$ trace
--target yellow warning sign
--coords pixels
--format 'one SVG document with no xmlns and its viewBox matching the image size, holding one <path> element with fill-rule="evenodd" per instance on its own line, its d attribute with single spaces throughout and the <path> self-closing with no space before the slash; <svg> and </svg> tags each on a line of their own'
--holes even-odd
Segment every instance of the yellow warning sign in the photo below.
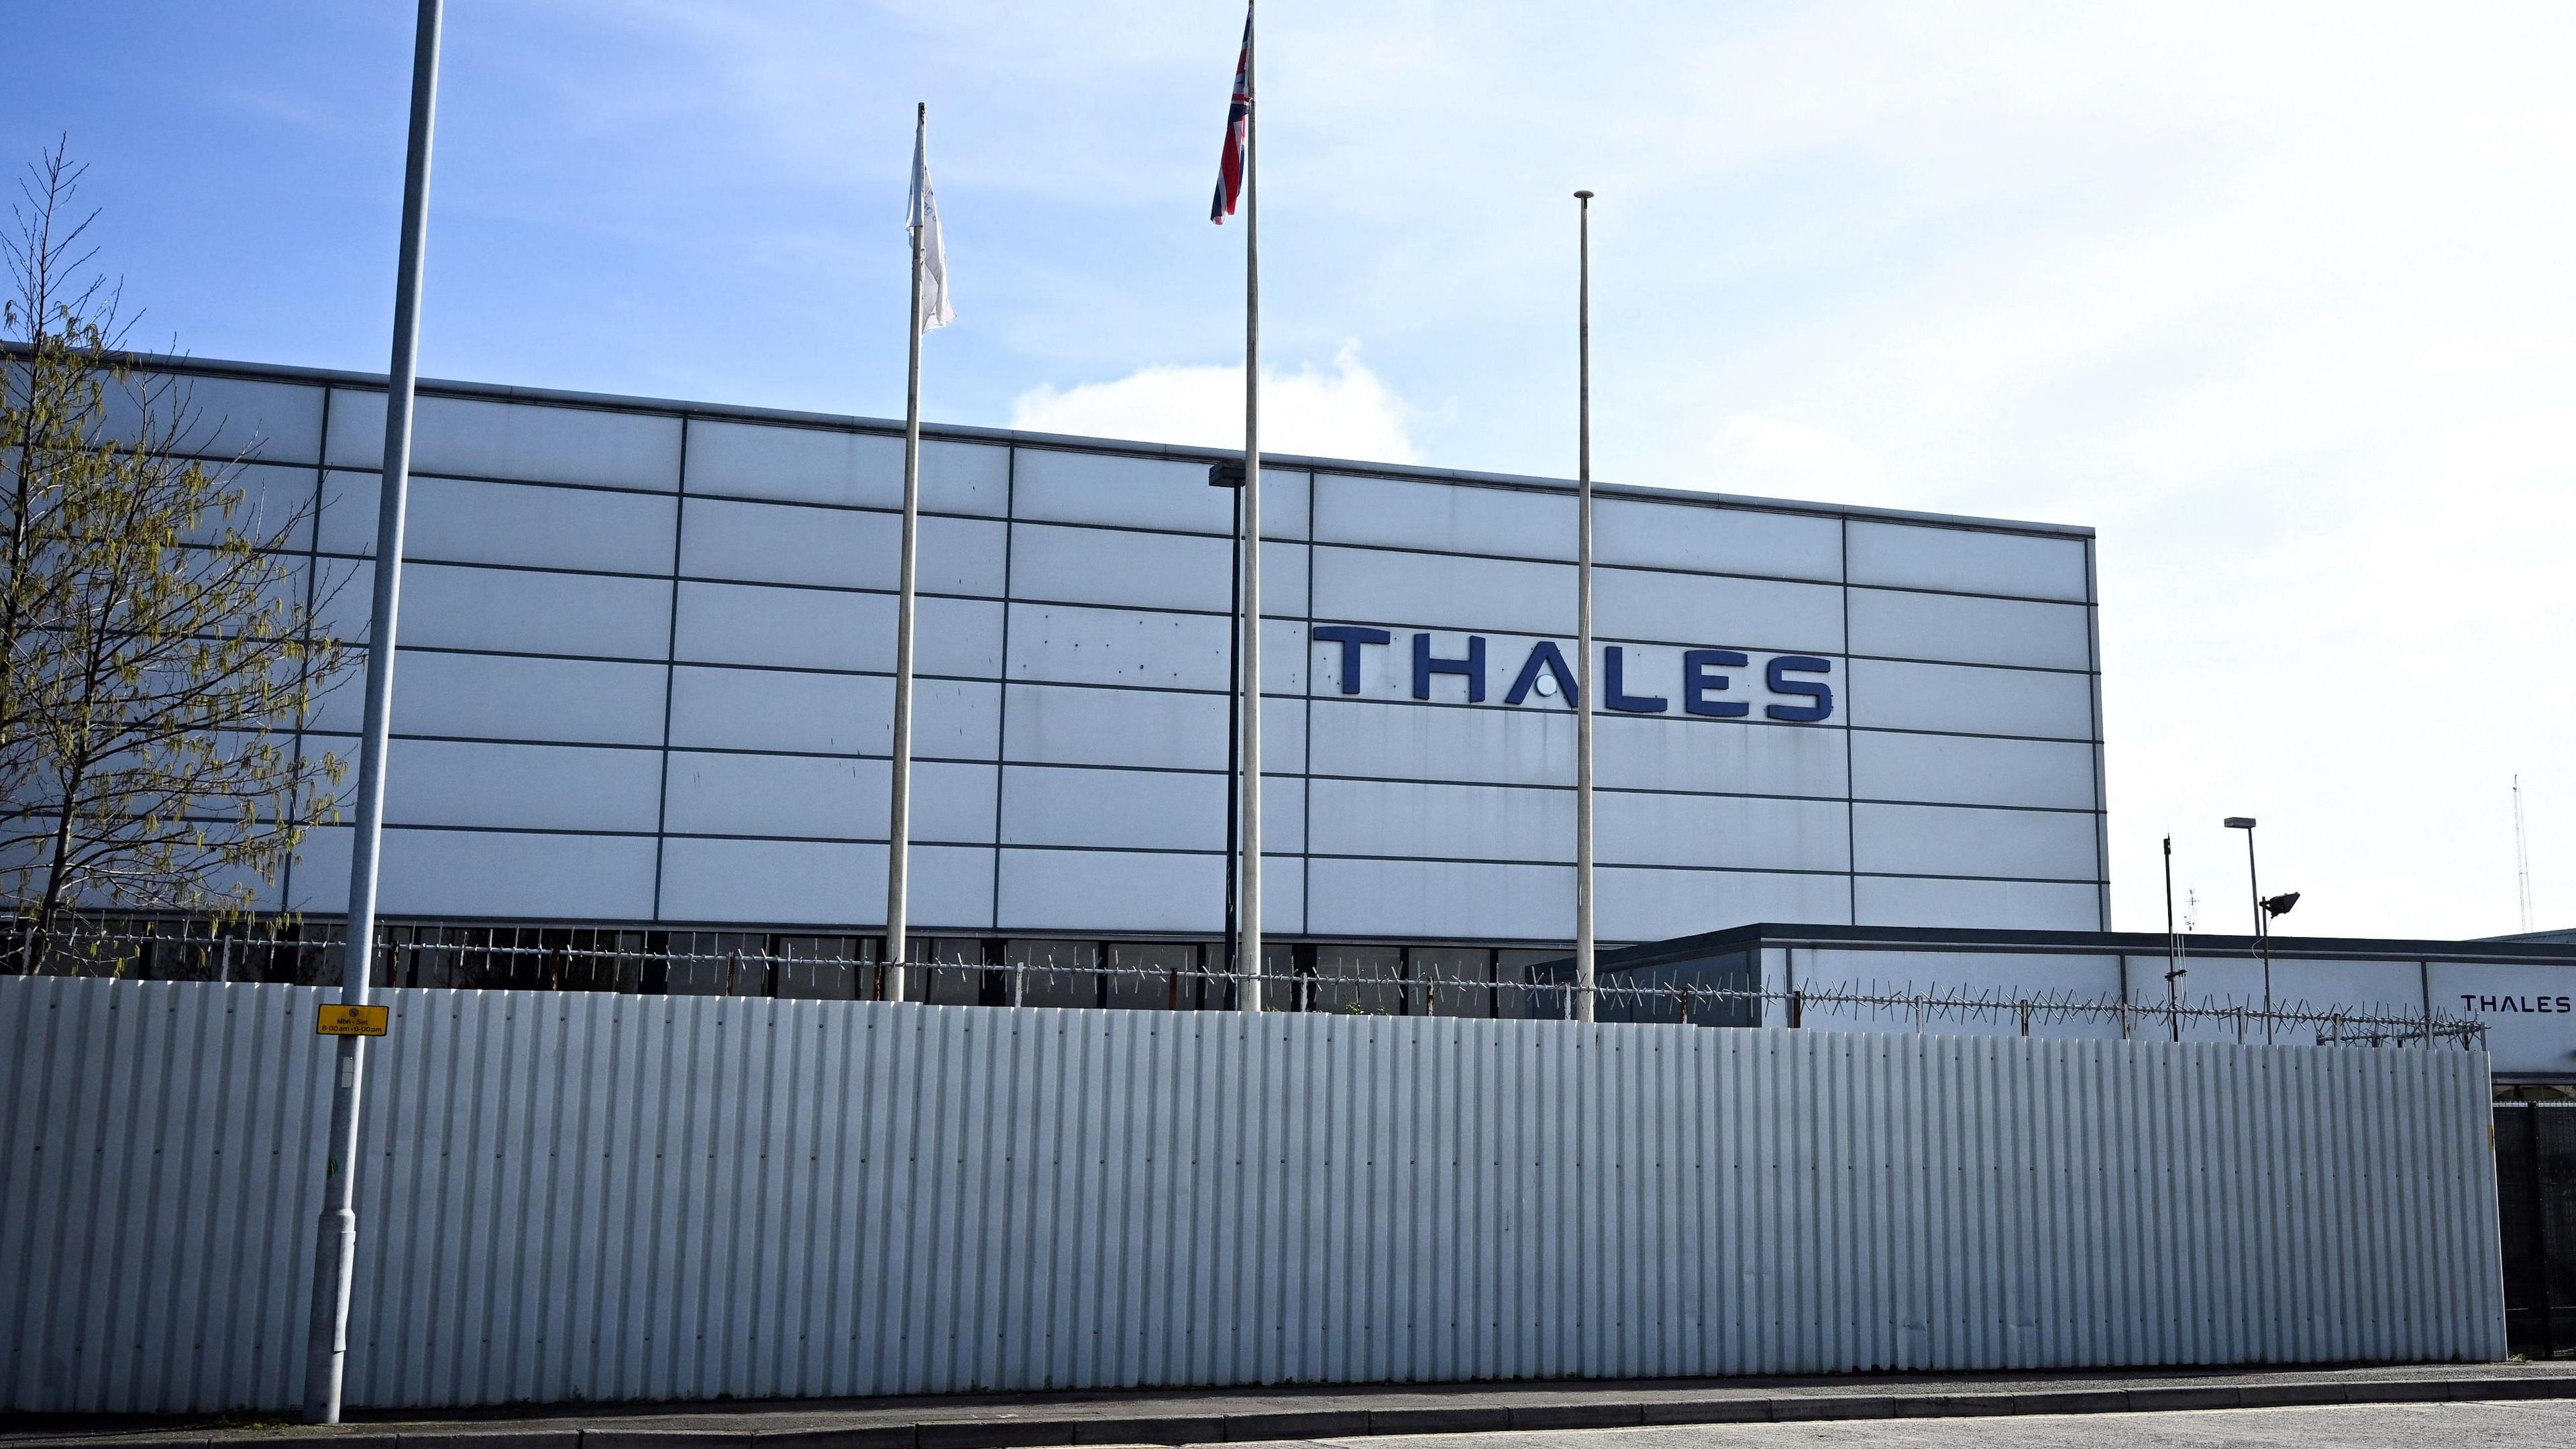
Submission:
<svg viewBox="0 0 2576 1449">
<path fill-rule="evenodd" d="M 383 1006 L 355 1006 L 325 1003 L 318 1008 L 317 1034 L 336 1036 L 386 1036 L 390 1009 Z"/>
</svg>

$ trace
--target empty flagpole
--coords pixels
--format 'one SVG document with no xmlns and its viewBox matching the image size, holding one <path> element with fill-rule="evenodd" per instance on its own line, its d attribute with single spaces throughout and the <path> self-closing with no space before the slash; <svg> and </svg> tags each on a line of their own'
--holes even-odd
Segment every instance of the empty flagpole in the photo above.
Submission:
<svg viewBox="0 0 2576 1449">
<path fill-rule="evenodd" d="M 1577 817 L 1576 950 L 1577 1020 L 1588 1022 L 1595 1020 L 1596 972 L 1593 800 L 1594 747 L 1593 626 L 1593 505 L 1590 466 L 1589 302 L 1588 279 L 1588 204 L 1594 193 L 1578 189 L 1579 219 L 1578 350 L 1578 510 Z"/>
<path fill-rule="evenodd" d="M 882 999 L 901 1001 L 906 998 L 909 949 L 907 908 L 913 666 L 919 489 L 921 349 L 925 332 L 952 320 L 942 237 L 926 161 L 926 103 L 917 103 L 916 144 L 907 221 L 911 270 L 907 391 L 887 870 L 886 951 L 881 988 Z M 925 308 L 925 279 L 932 290 Z"/>
</svg>

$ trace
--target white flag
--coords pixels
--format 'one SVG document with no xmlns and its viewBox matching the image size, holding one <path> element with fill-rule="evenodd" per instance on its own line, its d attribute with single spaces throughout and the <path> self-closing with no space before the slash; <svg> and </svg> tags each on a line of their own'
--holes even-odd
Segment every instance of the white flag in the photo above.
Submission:
<svg viewBox="0 0 2576 1449">
<path fill-rule="evenodd" d="M 907 221 L 908 232 L 918 234 L 920 247 L 919 310 L 915 326 L 924 333 L 953 322 L 955 314 L 949 299 L 942 232 L 926 158 L 926 113 L 918 122 Z"/>
</svg>

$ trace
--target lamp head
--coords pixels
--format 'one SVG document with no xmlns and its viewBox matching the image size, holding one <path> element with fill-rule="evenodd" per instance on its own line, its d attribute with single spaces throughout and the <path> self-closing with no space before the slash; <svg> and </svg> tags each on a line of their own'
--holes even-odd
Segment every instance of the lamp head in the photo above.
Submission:
<svg viewBox="0 0 2576 1449">
<path fill-rule="evenodd" d="M 2257 821 L 2253 817 L 2232 816 L 2223 819 L 2223 828 L 2251 830 L 2256 826 Z"/>
<path fill-rule="evenodd" d="M 1246 482 L 1246 473 L 1244 465 L 1240 460 L 1227 460 L 1209 465 L 1208 482 L 1211 487 L 1242 488 Z"/>
<path fill-rule="evenodd" d="M 2287 914 L 2300 899 L 2300 892 L 2290 892 L 2261 900 L 2261 905 L 2269 917 L 2277 917 Z"/>
</svg>

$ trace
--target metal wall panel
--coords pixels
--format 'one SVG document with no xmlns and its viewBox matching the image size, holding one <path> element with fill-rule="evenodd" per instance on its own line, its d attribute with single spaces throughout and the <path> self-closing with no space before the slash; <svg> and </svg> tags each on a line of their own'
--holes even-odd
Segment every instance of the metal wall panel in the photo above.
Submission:
<svg viewBox="0 0 2576 1449">
<path fill-rule="evenodd" d="M 1005 757 L 1015 763 L 1128 766 L 1224 771 L 1228 758 L 1228 700 L 1223 693 L 1182 693 L 1012 683 L 1006 688 Z M 1264 698 L 1264 773 L 1306 769 L 1304 701 L 1274 697 Z"/>
<path fill-rule="evenodd" d="M 2094 749 L 2084 743 L 1860 730 L 1852 735 L 1850 764 L 1854 795 L 1867 799 L 2091 810 L 2097 807 Z"/>
<path fill-rule="evenodd" d="M 836 930 L 883 925 L 886 894 L 886 846 L 879 843 L 671 836 L 664 841 L 659 918 L 665 921 L 825 926 Z M 916 845 L 910 853 L 910 911 L 912 928 L 984 930 L 992 926 L 993 851 L 987 846 Z"/>
<path fill-rule="evenodd" d="M 1611 924 L 1621 940 L 1657 940 L 1701 933 L 1750 922 L 1849 923 L 1851 879 L 1839 870 L 1829 874 L 1622 868 L 1603 865 L 1598 872 L 1601 920 Z"/>
<path fill-rule="evenodd" d="M 893 681 L 889 675 L 827 674 L 775 669 L 680 666 L 673 671 L 670 731 L 673 748 L 737 749 L 846 755 L 861 753 L 890 755 Z M 981 681 L 915 678 L 913 741 L 916 759 L 994 759 L 999 735 L 999 686 Z"/>
<path fill-rule="evenodd" d="M 1574 714 L 1562 708 L 1441 707 L 1341 699 L 1324 696 L 1312 703 L 1313 767 L 1318 773 L 1368 777 L 1518 785 L 1573 784 Z M 1610 719 L 1601 718 L 1596 743 L 1606 761 Z M 1715 738 L 1692 732 L 1691 739 Z"/>
<path fill-rule="evenodd" d="M 1229 621 L 1219 615 L 1166 613 L 1059 605 L 1015 604 L 1010 607 L 1008 678 L 1018 681 L 1224 691 L 1229 678 Z"/>
<path fill-rule="evenodd" d="M 1576 627 L 1576 570 L 1571 566 L 1513 560 L 1317 546 L 1313 564 L 1313 612 L 1316 617 L 1381 626 L 1527 632 L 1568 638 Z"/>
<path fill-rule="evenodd" d="M 1495 938 L 1520 941 L 1563 939 L 1574 908 L 1574 871 L 1570 865 L 1464 863 L 1392 859 L 1350 859 L 1319 856 L 1309 861 L 1310 929 L 1319 934 L 1389 940 Z M 1320 818 L 1311 823 L 1321 851 L 1326 821 Z M 1319 802 L 1327 782 L 1315 781 Z"/>
<path fill-rule="evenodd" d="M 268 463 L 311 464 L 319 458 L 324 397 L 322 388 L 238 378 L 137 373 L 128 386 L 107 385 L 102 400 L 101 433 L 120 442 L 140 441 L 136 389 L 146 394 L 155 412 L 156 435 L 176 429 L 180 449 L 219 460 L 254 457 Z"/>
<path fill-rule="evenodd" d="M 1041 934 L 1116 934 L 1141 930 L 1219 934 L 1223 927 L 1225 862 L 1223 852 L 1190 854 L 1004 847 L 1000 863 L 999 928 Z M 1266 856 L 1262 865 L 1264 930 L 1291 933 L 1305 930 L 1302 861 L 1286 856 Z"/>
<path fill-rule="evenodd" d="M 666 667 L 658 664 L 449 653 L 405 648 L 398 651 L 392 720 L 395 734 L 578 743 L 659 745 L 662 737 Z M 317 704 L 313 728 L 319 732 L 356 735 L 361 723 L 363 691 L 354 685 L 329 691 Z"/>
<path fill-rule="evenodd" d="M 580 747 L 548 744 L 461 742 L 404 738 L 392 741 L 385 781 L 385 819 L 389 824 L 582 830 L 652 833 L 657 825 L 662 765 L 660 752 L 646 749 Z"/>
<path fill-rule="evenodd" d="M 1977 733 L 2090 741 L 2095 738 L 2091 677 L 2079 674 L 1858 659 L 1848 662 L 1847 718 L 1855 727 Z"/>
<path fill-rule="evenodd" d="M 890 672 L 894 665 L 895 595 L 687 581 L 678 586 L 677 656 L 685 661 Z M 1002 606 L 998 601 L 923 596 L 917 603 L 915 663 L 921 673 L 992 679 L 999 666 Z"/>
<path fill-rule="evenodd" d="M 675 501 L 668 496 L 603 489 L 418 476 L 410 484 L 406 513 L 405 558 L 645 574 L 667 578 L 672 562 Z M 333 470 L 325 475 L 317 548 L 325 552 L 371 558 L 375 545 L 381 485 L 379 472 Z"/>
<path fill-rule="evenodd" d="M 1576 499 L 1565 494 L 1420 481 L 1318 475 L 1315 486 L 1315 529 L 1316 541 L 1570 561 L 1576 559 Z"/>
<path fill-rule="evenodd" d="M 1225 613 L 1231 609 L 1229 583 L 1232 548 L 1225 538 L 1121 529 L 1021 523 L 1013 525 L 1011 540 L 1011 593 L 1017 599 Z M 1265 565 L 1293 557 L 1302 576 L 1303 546 L 1264 547 Z M 1280 603 L 1264 574 L 1264 610 L 1275 610 Z"/>
<path fill-rule="evenodd" d="M 1012 527 L 1011 596 L 1025 601 L 1201 611 L 1224 615 L 1231 611 L 1232 549 L 1225 538 L 1128 529 L 1021 523 Z M 1299 616 L 1305 614 L 1307 548 L 1301 543 L 1264 540 L 1262 606 L 1266 617 Z"/>
<path fill-rule="evenodd" d="M 700 498 L 687 499 L 680 572 L 693 577 L 892 591 L 899 587 L 900 513 Z M 920 520 L 916 562 L 918 590 L 926 594 L 965 594 L 997 598 L 1003 593 L 1004 526 L 996 521 L 925 514 Z"/>
<path fill-rule="evenodd" d="M 2095 817 L 2090 813 L 1860 802 L 1852 808 L 1856 870 L 1902 874 L 2051 878 L 2091 881 L 2098 879 Z"/>
<path fill-rule="evenodd" d="M 1418 782 L 1394 782 L 1321 778 L 1312 782 L 1314 850 L 1324 854 L 1367 857 L 1553 861 L 1572 862 L 1575 800 L 1572 790 Z"/>
<path fill-rule="evenodd" d="M 1209 463 L 1113 455 L 1025 445 L 1015 450 L 1014 517 L 1023 520 L 1109 525 L 1226 536 L 1232 532 L 1234 503 L 1230 491 L 1208 485 Z M 1303 471 L 1264 468 L 1262 476 L 1263 534 L 1266 539 L 1299 540 L 1306 538 L 1309 478 Z"/>
<path fill-rule="evenodd" d="M 901 509 L 903 440 L 899 435 L 697 419 L 690 421 L 687 491 L 694 495 L 720 495 L 890 509 Z M 1007 509 L 1009 454 L 1001 447 L 925 439 L 920 456 L 921 507 L 927 512 L 1001 517 Z"/>
<path fill-rule="evenodd" d="M 669 756 L 666 828 L 675 833 L 834 839 L 886 839 L 889 824 L 891 765 L 889 759 L 674 751 Z M 995 765 L 921 761 L 916 763 L 911 836 L 917 842 L 949 844 L 991 843 L 995 828 Z"/>
<path fill-rule="evenodd" d="M 1850 582 L 1854 583 L 2055 599 L 2089 603 L 2086 544 L 2080 539 L 1854 520 L 1848 528 Z"/>
<path fill-rule="evenodd" d="M 1596 716 L 1596 780 L 1603 787 L 1828 797 L 1839 800 L 1846 794 L 1847 762 L 1843 731 L 1829 726 L 1648 719 L 1604 713 Z"/>
<path fill-rule="evenodd" d="M 1611 497 L 1595 499 L 1595 558 L 1602 563 L 1839 582 L 1842 566 L 1841 521 L 1837 518 Z"/>
<path fill-rule="evenodd" d="M 1428 1381 L 2500 1358 L 2504 1350 L 2484 1055 L 2465 1051 L 2264 1047 L 1402 1018 L 984 1009 L 746 999 L 396 990 L 362 1118 L 349 1402 L 372 1408 L 1342 1381 Z M 27 1412 L 274 1410 L 297 1403 L 331 1046 L 310 1031 L 320 992 L 296 987 L 0 979 L 0 1332 L 9 1344 L 0 1407 Z"/>
<path fill-rule="evenodd" d="M 661 660 L 668 658 L 673 590 L 668 579 L 408 563 L 402 571 L 400 637 L 406 645 L 513 653 Z M 373 563 L 350 564 L 351 576 L 339 603 L 356 612 L 362 626 L 353 637 L 365 638 L 363 625 L 373 584 Z"/>
<path fill-rule="evenodd" d="M 1596 794 L 1598 860 L 1604 864 L 1633 864 L 1729 870 L 1845 871 L 1851 858 L 1849 806 L 1838 800 L 1810 800 L 1612 791 Z M 1622 935 L 1644 940 L 1657 935 L 1622 922 Z"/>
<path fill-rule="evenodd" d="M 1011 683 L 1005 686 L 1004 754 L 1010 761 L 1053 764 L 1146 766 L 1220 771 L 1226 768 L 1228 700 L 1222 694 L 1195 694 Z"/>
<path fill-rule="evenodd" d="M 1229 778 L 1220 773 L 1013 766 L 1007 769 L 1001 812 L 1001 844 L 1053 846 L 1104 846 L 1122 849 L 1224 851 Z M 1265 790 L 1265 836 L 1277 809 Z"/>
<path fill-rule="evenodd" d="M 1749 649 L 1772 653 L 1801 651 L 1837 655 L 1843 651 L 1843 590 L 1832 586 L 1604 567 L 1595 572 L 1597 636 L 1660 639 L 1679 644 Z M 1758 674 L 1749 683 L 1759 686 Z"/>
<path fill-rule="evenodd" d="M 672 491 L 678 487 L 681 423 L 677 417 L 619 410 L 497 402 L 424 393 L 416 399 L 412 464 L 417 472 L 533 481 L 606 485 Z M 382 465 L 385 398 L 381 391 L 332 390 L 327 462 L 336 467 L 376 468 Z"/>
<path fill-rule="evenodd" d="M 2100 892 L 2096 885 L 2006 880 L 1976 880 L 1862 875 L 1855 882 L 1857 924 L 2093 931 L 2104 929 Z"/>
<path fill-rule="evenodd" d="M 1312 782 L 1315 848 L 1319 853 L 1362 857 L 1476 859 L 1571 864 L 1574 853 L 1574 792 L 1569 789 L 1320 778 Z M 1601 864 L 1762 870 L 1845 871 L 1850 859 L 1846 805 L 1842 802 L 1612 791 L 1596 795 Z M 1635 932 L 1622 923 L 1622 938 L 1649 939 L 1661 933 Z"/>
<path fill-rule="evenodd" d="M 1025 447 L 1015 449 L 1012 514 L 1016 519 L 1145 527 L 1223 536 L 1232 528 L 1232 504 L 1229 491 L 1209 486 L 1207 463 L 1111 456 L 1066 450 Z M 1264 471 L 1265 506 L 1272 478 Z"/>
<path fill-rule="evenodd" d="M 311 547 L 317 513 L 315 479 L 312 468 L 243 464 L 225 471 L 223 483 L 243 493 L 239 505 L 228 514 L 207 510 L 192 527 L 181 529 L 179 539 L 187 543 L 211 544 L 220 540 L 228 530 L 259 544 L 275 538 L 286 550 L 299 551 Z"/>
<path fill-rule="evenodd" d="M 1854 587 L 1849 590 L 1851 648 L 1853 653 L 1882 657 L 2084 671 L 2091 668 L 2090 612 L 2085 606 L 1947 594 L 1902 592 Z"/>
<path fill-rule="evenodd" d="M 554 834 L 490 830 L 386 828 L 381 847 L 381 903 L 386 914 L 455 918 L 487 917 L 589 921 L 643 921 L 651 919 L 655 840 L 647 835 Z M 295 880 L 301 908 L 342 912 L 347 905 L 349 828 L 315 832 L 299 849 Z"/>
</svg>

